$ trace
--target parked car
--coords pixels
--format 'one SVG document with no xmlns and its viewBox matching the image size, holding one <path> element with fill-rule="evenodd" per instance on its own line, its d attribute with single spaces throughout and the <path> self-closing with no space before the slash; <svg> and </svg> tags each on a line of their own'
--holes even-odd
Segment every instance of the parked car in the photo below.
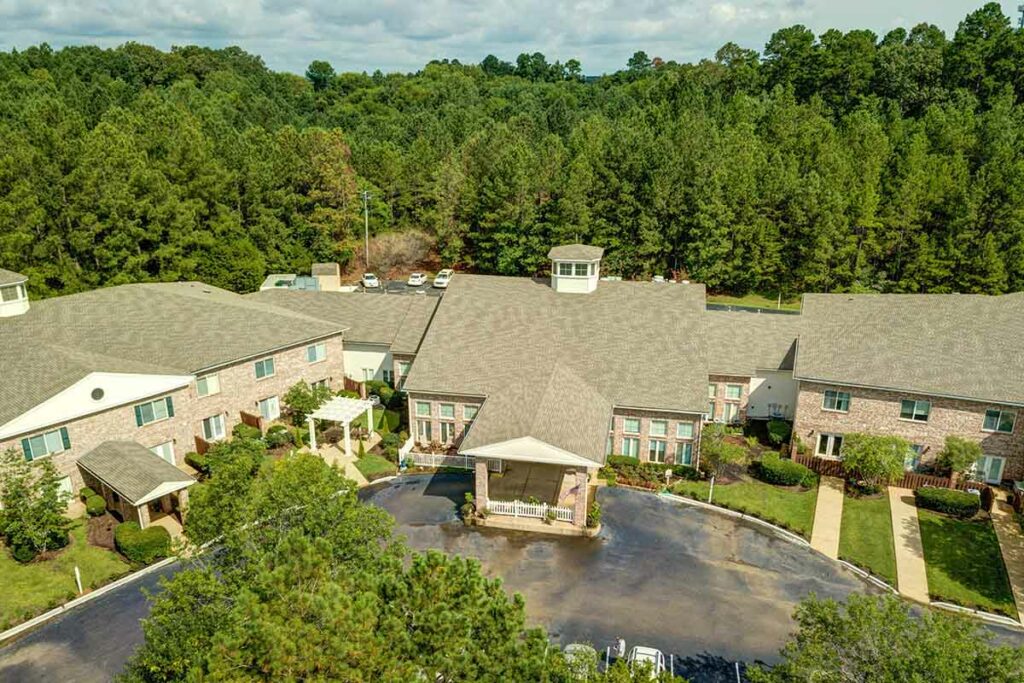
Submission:
<svg viewBox="0 0 1024 683">
<path fill-rule="evenodd" d="M 424 273 L 417 272 L 413 272 L 409 277 L 406 284 L 411 287 L 419 287 L 425 284 L 427 279 Z"/>
<path fill-rule="evenodd" d="M 450 281 L 454 274 L 453 269 L 443 269 L 438 272 L 433 281 L 433 287 L 438 288 L 447 288 Z"/>
<path fill-rule="evenodd" d="M 570 675 L 573 680 L 584 681 L 597 671 L 597 665 L 599 661 L 599 656 L 595 649 L 589 645 L 581 643 L 574 643 L 564 646 L 563 655 Z"/>
<path fill-rule="evenodd" d="M 364 288 L 371 289 L 380 288 L 380 282 L 376 275 L 372 273 L 364 273 L 362 277 L 362 284 Z"/>
<path fill-rule="evenodd" d="M 651 681 L 666 670 L 665 658 L 662 652 L 654 648 L 642 646 L 634 646 L 631 650 L 627 659 L 628 665 L 631 671 L 647 662 L 651 667 Z"/>
</svg>

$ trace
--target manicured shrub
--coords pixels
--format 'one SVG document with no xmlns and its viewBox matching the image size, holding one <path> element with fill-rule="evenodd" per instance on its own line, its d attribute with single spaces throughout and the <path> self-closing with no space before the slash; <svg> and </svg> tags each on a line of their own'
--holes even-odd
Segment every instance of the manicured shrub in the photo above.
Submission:
<svg viewBox="0 0 1024 683">
<path fill-rule="evenodd" d="M 20 563 L 27 563 L 32 561 L 35 557 L 37 553 L 30 545 L 16 545 L 11 550 L 13 558 Z"/>
<path fill-rule="evenodd" d="M 244 423 L 240 423 L 232 429 L 232 437 L 240 439 L 262 439 L 262 433 L 259 428 Z"/>
<path fill-rule="evenodd" d="M 200 454 L 196 452 L 190 452 L 185 455 L 185 462 L 197 471 L 205 475 L 209 475 L 209 460 L 205 454 Z"/>
<path fill-rule="evenodd" d="M 595 500 L 590 503 L 587 513 L 586 526 L 589 528 L 595 528 L 600 524 L 602 513 L 600 504 Z"/>
<path fill-rule="evenodd" d="M 689 480 L 698 480 L 702 479 L 700 472 L 694 467 L 687 465 L 676 465 L 672 467 L 673 477 Z"/>
<path fill-rule="evenodd" d="M 799 486 L 810 487 L 814 485 L 816 478 L 815 473 L 806 466 L 791 460 L 784 460 L 774 453 L 764 455 L 761 460 L 753 464 L 752 469 L 754 476 L 770 484 L 785 486 Z"/>
<path fill-rule="evenodd" d="M 270 448 L 277 448 L 289 445 L 293 443 L 293 438 L 291 433 L 285 425 L 278 424 L 270 427 L 265 435 L 264 439 Z"/>
<path fill-rule="evenodd" d="M 792 431 L 792 425 L 788 421 L 777 419 L 771 419 L 767 425 L 767 431 L 769 442 L 776 446 L 780 445 L 788 440 Z"/>
<path fill-rule="evenodd" d="M 95 494 L 85 499 L 86 510 L 89 516 L 96 517 L 103 515 L 106 511 L 106 500 L 101 496 Z"/>
<path fill-rule="evenodd" d="M 376 394 L 380 399 L 382 407 L 389 406 L 394 398 L 395 390 L 385 382 L 376 380 L 372 380 L 365 383 L 368 394 Z"/>
<path fill-rule="evenodd" d="M 142 530 L 136 522 L 126 522 L 116 526 L 114 534 L 116 547 L 125 557 L 132 561 L 147 564 L 170 554 L 171 538 L 167 530 L 158 526 L 151 526 Z"/>
<path fill-rule="evenodd" d="M 84 501 L 93 496 L 97 495 L 95 491 L 89 487 L 85 487 L 80 490 L 79 495 L 81 500 Z"/>
<path fill-rule="evenodd" d="M 922 487 L 914 491 L 915 501 L 918 507 L 932 510 L 965 519 L 973 517 L 979 511 L 981 503 L 980 496 L 954 489 L 929 487 Z"/>
<path fill-rule="evenodd" d="M 386 448 L 395 447 L 395 448 L 399 447 L 402 443 L 399 435 L 389 432 L 389 433 L 382 435 L 381 446 Z"/>
</svg>

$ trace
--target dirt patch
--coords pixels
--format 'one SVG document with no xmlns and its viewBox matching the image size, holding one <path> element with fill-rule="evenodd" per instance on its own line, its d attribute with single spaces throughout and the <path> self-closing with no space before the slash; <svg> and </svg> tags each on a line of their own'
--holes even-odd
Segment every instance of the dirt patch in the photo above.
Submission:
<svg viewBox="0 0 1024 683">
<path fill-rule="evenodd" d="M 87 539 L 90 544 L 97 547 L 108 548 L 106 549 L 115 550 L 114 531 L 119 522 L 109 512 L 101 516 L 90 518 L 87 525 Z"/>
</svg>

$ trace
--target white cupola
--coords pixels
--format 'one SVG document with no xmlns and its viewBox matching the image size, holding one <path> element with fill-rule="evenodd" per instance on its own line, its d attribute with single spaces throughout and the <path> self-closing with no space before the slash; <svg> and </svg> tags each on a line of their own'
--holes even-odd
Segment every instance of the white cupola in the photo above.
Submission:
<svg viewBox="0 0 1024 683">
<path fill-rule="evenodd" d="M 600 262 L 603 255 L 603 248 L 582 244 L 571 244 L 554 247 L 549 251 L 548 257 L 551 261 L 551 286 L 557 292 L 583 294 L 593 292 L 597 287 L 600 275 Z"/>
<path fill-rule="evenodd" d="M 26 313 L 29 309 L 29 300 L 26 287 L 27 277 L 15 272 L 0 268 L 0 318 L 20 315 Z"/>
</svg>

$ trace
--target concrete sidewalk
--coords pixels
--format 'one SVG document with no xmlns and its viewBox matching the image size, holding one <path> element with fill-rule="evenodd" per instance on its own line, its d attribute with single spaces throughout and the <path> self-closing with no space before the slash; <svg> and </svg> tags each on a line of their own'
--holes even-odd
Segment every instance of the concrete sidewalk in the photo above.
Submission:
<svg viewBox="0 0 1024 683">
<path fill-rule="evenodd" d="M 321 457 L 329 464 L 335 464 L 344 471 L 346 477 L 356 482 L 359 488 L 366 486 L 370 483 L 363 474 L 355 467 L 356 455 L 346 456 L 344 452 L 336 446 L 330 445 L 324 445 L 318 449 Z"/>
<path fill-rule="evenodd" d="M 912 491 L 908 489 L 889 487 L 888 492 L 890 501 L 896 560 L 898 587 L 900 593 L 905 597 L 926 604 L 930 602 L 926 569 L 917 510 Z"/>
<path fill-rule="evenodd" d="M 842 479 L 835 477 L 823 476 L 820 481 L 817 497 L 815 513 L 811 537 L 811 546 L 828 557 L 834 559 L 838 559 L 839 544 L 844 496 L 844 483 Z"/>
<path fill-rule="evenodd" d="M 1018 610 L 1018 619 L 1024 624 L 1024 532 L 1015 517 L 1013 508 L 1006 502 L 1001 500 L 996 500 L 992 509 L 992 519 L 998 539 L 1002 555 Z"/>
</svg>

